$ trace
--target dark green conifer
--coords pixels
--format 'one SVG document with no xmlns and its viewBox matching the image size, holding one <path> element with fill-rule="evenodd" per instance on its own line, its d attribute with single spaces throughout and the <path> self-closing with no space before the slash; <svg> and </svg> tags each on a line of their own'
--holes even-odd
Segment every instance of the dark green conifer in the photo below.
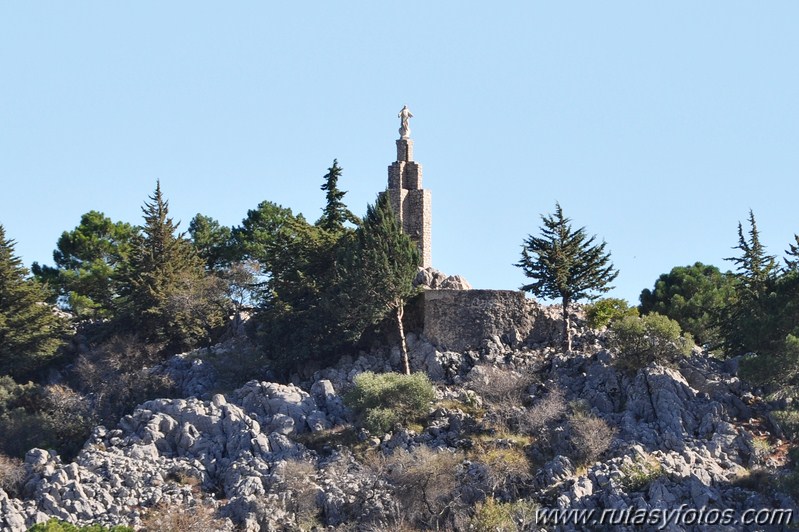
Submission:
<svg viewBox="0 0 799 532">
<path fill-rule="evenodd" d="M 523 269 L 526 276 L 535 280 L 532 284 L 524 285 L 521 289 L 543 298 L 561 298 L 564 332 L 564 346 L 567 351 L 571 351 L 571 340 L 569 310 L 572 303 L 586 298 L 593 299 L 600 293 L 605 293 L 611 289 L 610 283 L 617 277 L 618 272 L 610 261 L 610 253 L 605 251 L 605 242 L 594 244 L 595 236 L 588 237 L 584 227 L 576 230 L 572 229 L 569 218 L 564 216 L 561 206 L 556 202 L 556 210 L 554 215 L 541 216 L 543 223 L 540 237 L 529 236 L 524 242 L 521 260 L 515 265 Z"/>
<path fill-rule="evenodd" d="M 0 375 L 6 374 L 18 379 L 26 376 L 32 371 L 38 368 L 54 355 L 62 344 L 67 330 L 67 323 L 55 313 L 51 305 L 44 303 L 47 295 L 38 282 L 28 278 L 28 272 L 18 257 L 14 255 L 14 242 L 6 238 L 4 226 L 0 225 Z"/>
<path fill-rule="evenodd" d="M 414 292 L 412 282 L 418 270 L 419 258 L 418 248 L 402 230 L 390 204 L 388 194 L 384 193 L 379 196 L 375 205 L 368 206 L 366 215 L 356 233 L 354 241 L 341 261 L 342 282 L 339 287 L 339 303 L 345 330 L 356 336 L 360 335 L 368 325 L 378 323 L 392 313 L 396 321 L 401 342 L 405 373 L 410 374 L 410 369 L 403 325 L 403 315 L 405 303 Z"/>
<path fill-rule="evenodd" d="M 136 333 L 142 335 L 147 341 L 164 343 L 172 349 L 190 348 L 208 339 L 210 331 L 222 322 L 221 289 L 213 277 L 206 274 L 203 261 L 186 238 L 177 232 L 178 226 L 168 215 L 168 203 L 161 191 L 159 182 L 154 193 L 142 208 L 144 215 L 144 224 L 141 237 L 137 239 L 132 251 L 127 274 L 127 292 L 124 301 L 128 317 Z"/>
<path fill-rule="evenodd" d="M 326 205 L 323 211 L 322 217 L 317 221 L 317 225 L 326 230 L 337 233 L 343 231 L 345 222 L 350 222 L 356 225 L 358 224 L 358 219 L 346 206 L 342 200 L 346 192 L 339 189 L 337 184 L 341 175 L 342 169 L 338 164 L 337 159 L 334 159 L 332 167 L 328 168 L 328 172 L 324 177 L 325 181 L 321 187 L 322 190 L 326 191 Z"/>
</svg>

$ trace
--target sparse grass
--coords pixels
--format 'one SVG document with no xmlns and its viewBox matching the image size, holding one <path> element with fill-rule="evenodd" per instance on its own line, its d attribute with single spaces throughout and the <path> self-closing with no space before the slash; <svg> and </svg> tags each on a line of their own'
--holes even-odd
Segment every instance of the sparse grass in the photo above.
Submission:
<svg viewBox="0 0 799 532">
<path fill-rule="evenodd" d="M 622 466 L 621 471 L 624 475 L 621 481 L 622 486 L 625 492 L 633 492 L 645 490 L 655 480 L 664 474 L 661 464 L 653 456 L 649 456 L 644 459 L 637 461 L 631 465 Z"/>
<path fill-rule="evenodd" d="M 466 414 L 478 420 L 482 418 L 486 413 L 486 409 L 473 402 L 471 403 L 463 402 L 453 399 L 447 399 L 435 403 L 434 407 L 442 408 L 448 410 L 461 410 Z"/>
<path fill-rule="evenodd" d="M 482 503 L 477 504 L 475 514 L 470 523 L 470 530 L 477 532 L 512 532 L 532 530 L 535 523 L 536 511 L 538 507 L 533 501 L 519 500 L 512 502 L 498 502 L 493 497 L 489 497 Z"/>
<path fill-rule="evenodd" d="M 767 438 L 759 437 L 755 437 L 752 442 L 756 454 L 759 459 L 764 458 L 771 454 L 774 450 L 773 445 L 769 442 Z"/>
</svg>

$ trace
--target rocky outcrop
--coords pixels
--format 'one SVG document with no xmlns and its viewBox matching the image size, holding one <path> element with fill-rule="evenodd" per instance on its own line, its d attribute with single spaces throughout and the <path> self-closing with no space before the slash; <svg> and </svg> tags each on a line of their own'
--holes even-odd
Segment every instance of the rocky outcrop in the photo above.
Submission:
<svg viewBox="0 0 799 532">
<path fill-rule="evenodd" d="M 425 289 L 442 290 L 471 290 L 472 287 L 465 278 L 459 275 L 448 276 L 436 269 L 429 267 L 420 269 L 413 281 L 413 286 Z"/>
<path fill-rule="evenodd" d="M 588 348 L 582 354 L 566 355 L 547 344 L 530 341 L 533 329 L 556 335 L 557 313 L 531 303 L 530 311 L 543 315 L 522 340 L 499 335 L 486 336 L 473 350 L 447 350 L 418 335 L 408 334 L 412 368 L 424 371 L 436 381 L 437 399 L 422 425 L 374 435 L 352 427 L 354 417 L 340 395 L 361 371 L 389 371 L 402 366 L 398 349 L 388 349 L 341 360 L 336 366 L 320 371 L 303 386 L 254 380 L 225 395 L 212 393 L 217 378 L 202 353 L 172 358 L 164 367 L 188 398 L 151 400 L 140 405 L 111 430 L 98 426 L 74 462 L 65 465 L 57 456 L 36 448 L 25 459 L 25 480 L 16 499 L 0 490 L 0 529 L 18 531 L 54 516 L 77 524 L 140 525 L 152 508 L 206 504 L 224 517 L 216 529 L 270 530 L 293 529 L 309 514 L 327 527 L 359 525 L 364 529 L 387 529 L 404 520 L 400 488 L 392 483 L 388 457 L 430 448 L 458 458 L 452 472 L 458 479 L 448 496 L 458 497 L 462 504 L 475 505 L 492 492 L 498 499 L 525 498 L 545 507 L 571 509 L 700 507 L 742 510 L 749 508 L 795 508 L 795 503 L 783 493 L 744 481 L 754 469 L 780 466 L 765 455 L 751 429 L 753 418 L 768 426 L 768 410 L 734 374 L 734 365 L 697 353 L 672 368 L 653 364 L 634 373 L 618 370 L 613 352 L 593 348 L 602 337 L 584 330 L 578 316 L 576 330 L 586 332 L 577 339 Z M 532 471 L 509 471 L 497 481 L 477 450 L 489 438 L 495 455 L 521 446 L 498 432 L 490 417 L 479 414 L 487 405 L 474 383 L 493 374 L 485 368 L 498 369 L 516 377 L 529 377 L 515 403 L 506 407 L 508 418 L 552 409 L 546 423 L 532 430 L 517 422 L 517 431 L 528 431 L 528 442 L 522 451 L 534 464 Z M 601 420 L 611 428 L 608 451 L 578 468 L 574 445 L 579 435 L 574 411 Z M 561 393 L 562 408 L 547 407 L 546 401 Z"/>
</svg>

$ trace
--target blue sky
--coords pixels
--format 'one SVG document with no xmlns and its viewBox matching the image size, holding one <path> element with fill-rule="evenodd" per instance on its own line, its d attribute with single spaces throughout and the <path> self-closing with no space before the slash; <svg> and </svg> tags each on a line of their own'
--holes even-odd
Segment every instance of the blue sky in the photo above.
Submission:
<svg viewBox="0 0 799 532">
<path fill-rule="evenodd" d="M 316 220 L 323 204 L 322 176 L 336 157 L 345 171 L 341 182 L 350 208 L 360 215 L 386 185 L 386 169 L 395 156 L 399 109 L 406 103 L 415 115 L 411 123 L 416 158 L 424 167 L 424 185 L 433 192 L 433 265 L 446 273 L 464 275 L 475 287 L 514 289 L 526 282 L 516 263 L 524 237 L 539 230 L 540 214 L 551 212 L 557 200 L 576 224 L 606 240 L 620 273 L 613 295 L 636 302 L 639 293 L 672 267 L 700 261 L 727 268 L 737 240 L 736 225 L 753 208 L 768 251 L 781 255 L 799 229 L 796 207 L 799 170 L 799 30 L 799 3 L 786 1 L 624 2 L 289 2 L 74 2 L 0 2 L 0 220 L 25 262 L 49 262 L 59 234 L 77 224 L 81 214 L 95 208 L 116 220 L 139 223 L 141 206 L 158 178 L 183 229 L 198 211 L 234 226 L 262 200 L 272 200 Z"/>
</svg>

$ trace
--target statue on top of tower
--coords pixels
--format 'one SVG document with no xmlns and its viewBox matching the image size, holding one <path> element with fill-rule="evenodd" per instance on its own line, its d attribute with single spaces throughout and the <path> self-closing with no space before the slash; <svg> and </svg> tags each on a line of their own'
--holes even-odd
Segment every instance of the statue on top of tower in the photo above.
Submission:
<svg viewBox="0 0 799 532">
<path fill-rule="evenodd" d="M 408 139 L 410 135 L 409 119 L 413 117 L 412 113 L 405 104 L 397 116 L 401 119 L 401 126 L 399 130 L 401 140 L 402 139 Z"/>
</svg>

